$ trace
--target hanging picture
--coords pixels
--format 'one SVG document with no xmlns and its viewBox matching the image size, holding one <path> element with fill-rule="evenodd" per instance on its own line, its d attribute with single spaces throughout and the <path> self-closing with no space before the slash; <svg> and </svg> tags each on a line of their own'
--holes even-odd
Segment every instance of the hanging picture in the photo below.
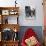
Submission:
<svg viewBox="0 0 46 46">
<path fill-rule="evenodd" d="M 12 40 L 12 36 L 13 32 L 10 28 L 5 28 L 4 30 L 3 28 L 2 35 L 2 40 L 6 41 L 11 40 Z"/>
<path fill-rule="evenodd" d="M 25 6 L 25 10 L 26 18 L 29 19 L 34 19 L 36 17 L 35 8 L 31 8 L 30 6 Z"/>
<path fill-rule="evenodd" d="M 18 22 L 18 16 L 10 16 L 8 19 L 8 24 L 17 24 Z"/>
<path fill-rule="evenodd" d="M 9 15 L 9 10 L 2 10 L 2 15 Z"/>
</svg>

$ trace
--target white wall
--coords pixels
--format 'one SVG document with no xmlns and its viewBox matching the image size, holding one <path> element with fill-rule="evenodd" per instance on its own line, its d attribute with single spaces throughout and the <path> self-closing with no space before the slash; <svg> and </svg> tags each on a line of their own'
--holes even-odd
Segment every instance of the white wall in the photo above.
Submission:
<svg viewBox="0 0 46 46">
<path fill-rule="evenodd" d="M 42 0 L 17 0 L 18 4 L 19 5 L 16 5 L 20 7 L 19 12 L 19 16 L 20 14 L 19 19 L 19 24 L 22 26 L 43 26 L 43 11 Z M 29 6 L 28 5 L 31 7 L 32 6 L 36 8 L 36 18 L 33 20 L 27 20 L 25 17 L 25 6 Z M 15 5 L 14 1 L 16 0 L 0 0 L 0 6 L 3 6 L 1 7 L 6 6 L 6 7 L 9 6 L 14 6 Z"/>
</svg>

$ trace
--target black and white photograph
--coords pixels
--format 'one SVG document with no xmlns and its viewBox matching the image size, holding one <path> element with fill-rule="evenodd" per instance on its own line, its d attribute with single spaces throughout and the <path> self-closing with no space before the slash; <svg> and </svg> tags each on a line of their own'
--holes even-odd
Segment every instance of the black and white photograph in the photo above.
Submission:
<svg viewBox="0 0 46 46">
<path fill-rule="evenodd" d="M 35 19 L 36 17 L 36 12 L 35 8 L 31 8 L 30 6 L 25 6 L 25 14 L 27 19 Z"/>
</svg>

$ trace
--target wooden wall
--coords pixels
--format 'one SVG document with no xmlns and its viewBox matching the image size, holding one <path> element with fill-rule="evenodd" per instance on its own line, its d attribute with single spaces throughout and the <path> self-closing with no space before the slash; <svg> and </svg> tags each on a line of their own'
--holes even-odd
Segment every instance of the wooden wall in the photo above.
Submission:
<svg viewBox="0 0 46 46">
<path fill-rule="evenodd" d="M 15 28 L 18 32 L 19 30 L 19 25 L 17 24 L 18 25 L 12 24 L 1 24 L 0 27 L 1 32 L 3 29 L 8 28 L 12 29 L 14 32 Z"/>
</svg>

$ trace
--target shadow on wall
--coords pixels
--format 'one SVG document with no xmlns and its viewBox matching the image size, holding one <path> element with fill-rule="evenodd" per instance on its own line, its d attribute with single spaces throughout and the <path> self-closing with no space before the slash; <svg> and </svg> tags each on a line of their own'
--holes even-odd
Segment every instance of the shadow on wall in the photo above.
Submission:
<svg viewBox="0 0 46 46">
<path fill-rule="evenodd" d="M 28 28 L 32 28 L 34 31 L 35 32 L 36 32 L 38 38 L 41 43 L 43 43 L 43 35 L 42 26 L 21 26 L 20 28 L 19 37 L 20 41 L 21 41 L 25 32 Z"/>
</svg>

